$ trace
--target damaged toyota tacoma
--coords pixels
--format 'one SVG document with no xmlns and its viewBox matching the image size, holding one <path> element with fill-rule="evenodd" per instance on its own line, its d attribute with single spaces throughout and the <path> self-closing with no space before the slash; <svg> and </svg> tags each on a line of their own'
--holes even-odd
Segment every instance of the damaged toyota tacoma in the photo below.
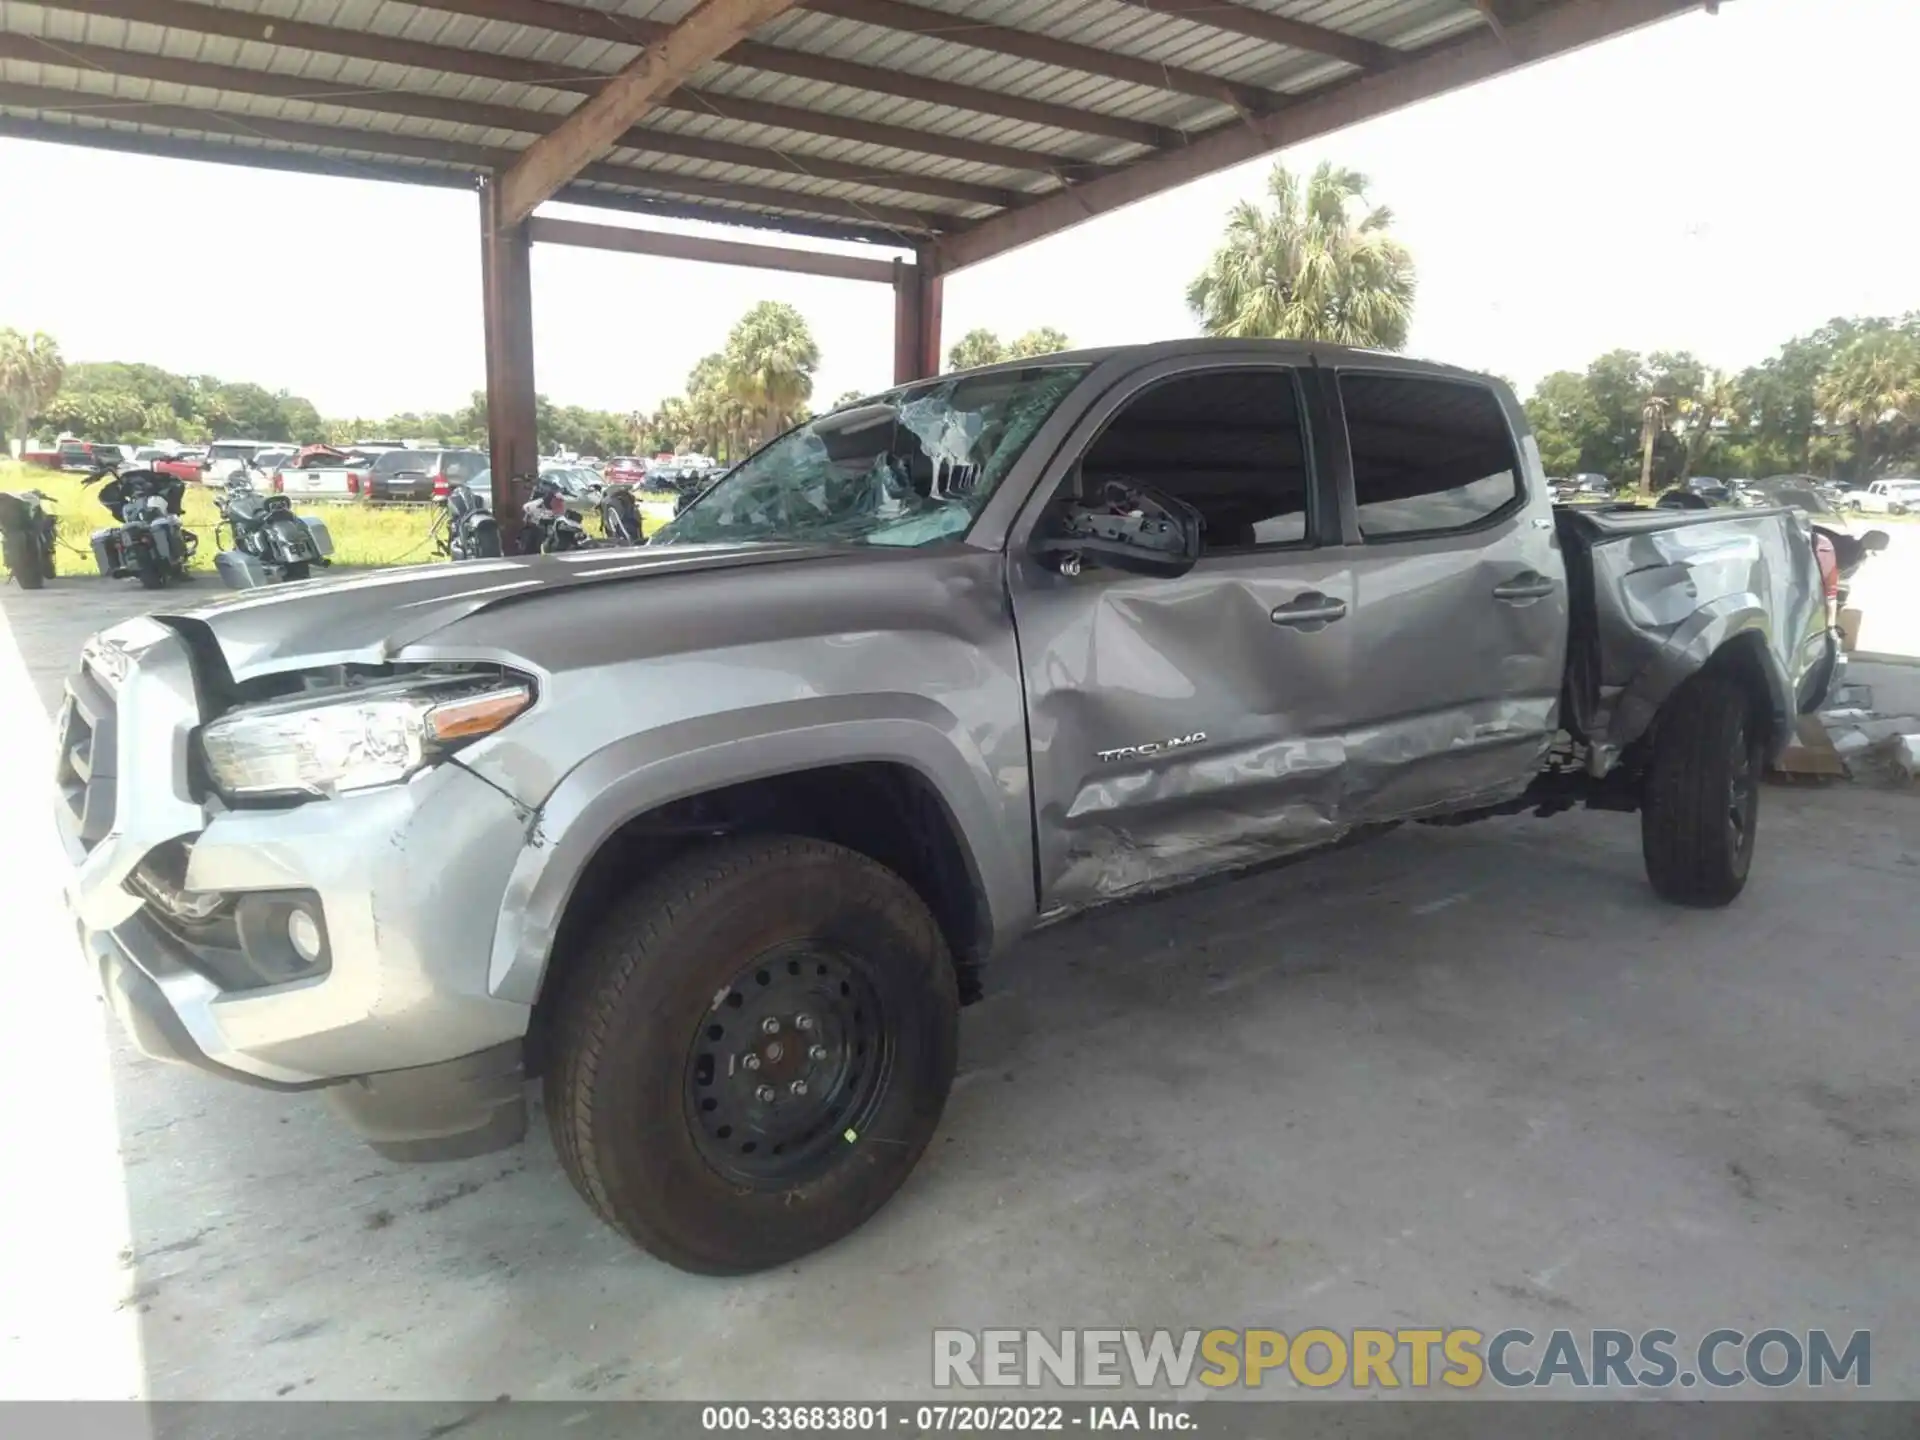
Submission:
<svg viewBox="0 0 1920 1440">
<path fill-rule="evenodd" d="M 87 644 L 60 719 L 58 815 L 72 867 L 69 899 L 105 994 L 140 1050 L 263 1087 L 325 1092 L 383 1155 L 424 1159 L 477 1153 L 521 1139 L 535 1077 L 565 1171 L 598 1214 L 655 1255 L 695 1272 L 743 1272 L 781 1264 L 849 1233 L 893 1195 L 930 1141 L 955 1072 L 958 1007 L 979 993 L 984 968 L 1040 924 L 1208 874 L 1251 867 L 1383 825 L 1586 806 L 1637 813 L 1652 887 L 1681 905 L 1724 906 L 1748 881 L 1762 774 L 1839 670 L 1829 568 L 1797 511 L 1556 510 L 1520 407 L 1499 381 L 1388 356 L 1277 342 L 1192 341 L 1043 357 L 906 386 L 814 419 L 766 445 L 642 547 L 420 567 L 285 587 L 124 623 Z"/>
</svg>

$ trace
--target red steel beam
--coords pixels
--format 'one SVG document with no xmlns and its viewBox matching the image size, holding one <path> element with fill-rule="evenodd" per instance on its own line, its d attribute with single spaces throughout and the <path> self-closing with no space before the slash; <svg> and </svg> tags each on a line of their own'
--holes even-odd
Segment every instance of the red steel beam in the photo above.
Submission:
<svg viewBox="0 0 1920 1440">
<path fill-rule="evenodd" d="M 1176 137 L 1158 127 L 1081 108 L 1030 100 L 1017 95 L 916 75 L 896 68 L 865 65 L 825 55 L 748 40 L 727 51 L 722 63 L 844 86 L 1155 147 L 1178 142 Z M 670 27 L 663 23 L 551 0 L 408 0 L 419 7 L 625 44 L 650 45 Z"/>
<path fill-rule="evenodd" d="M 690 261 L 890 284 L 895 280 L 894 265 L 886 260 L 754 244 L 538 216 L 528 222 L 531 242 L 538 244 L 555 244 Z"/>
<path fill-rule="evenodd" d="M 699 0 L 694 9 L 655 42 L 649 45 L 557 125 L 520 152 L 492 190 L 495 211 L 505 225 L 518 225 L 551 196 L 613 150 L 625 132 L 679 88 L 692 73 L 717 58 L 756 29 L 790 9 L 796 0 Z"/>
<path fill-rule="evenodd" d="M 222 7 L 189 0 L 45 0 L 49 6 L 202 34 L 209 34 L 443 72 L 593 93 L 611 77 L 608 72 L 579 68 Z M 1042 121 L 1034 111 L 1020 116 L 1001 107 L 999 93 L 981 90 L 970 108 L 1151 146 L 1177 143 L 1178 138 L 1164 128 L 1059 106 L 1049 107 L 1049 117 Z M 873 72 L 860 88 L 922 100 L 936 101 L 928 80 L 863 66 Z M 1047 173 L 1083 163 L 1070 156 L 1006 147 L 1020 161 L 986 160 Z M 777 50 L 773 54 L 802 56 L 786 70 L 819 79 L 817 57 Z M 930 143 L 946 136 L 879 125 L 877 129 L 918 136 Z M 964 159 L 975 157 L 928 145 L 902 147 Z M 679 103 L 667 107 L 706 112 L 703 104 Z M 801 124 L 798 128 L 824 134 L 844 133 Z M 898 140 L 873 139 L 870 143 L 899 146 Z M 942 103 L 957 103 L 960 97 L 950 94 Z M 1079 124 L 1066 125 L 1069 116 L 1078 117 Z M 754 51 L 757 60 L 772 58 Z"/>
<path fill-rule="evenodd" d="M 273 149 L 255 144 L 153 134 L 0 114 L 0 136 L 153 157 L 319 176 L 472 191 L 477 180 L 472 169 Z M 567 203 L 623 212 L 853 242 L 893 241 L 891 233 L 862 227 L 601 189 L 576 183 L 557 197 Z"/>
<path fill-rule="evenodd" d="M 381 157 L 402 157 L 467 168 L 474 172 L 507 171 L 518 157 L 518 152 L 462 142 L 395 134 L 389 131 L 325 125 L 118 98 L 0 81 L 0 105 L 147 124 L 167 129 L 328 148 L 359 150 Z M 943 221 L 932 213 L 771 187 L 693 177 L 623 165 L 596 163 L 582 167 L 579 180 L 785 209 L 803 215 L 848 219 L 903 233 L 927 233 Z"/>
</svg>

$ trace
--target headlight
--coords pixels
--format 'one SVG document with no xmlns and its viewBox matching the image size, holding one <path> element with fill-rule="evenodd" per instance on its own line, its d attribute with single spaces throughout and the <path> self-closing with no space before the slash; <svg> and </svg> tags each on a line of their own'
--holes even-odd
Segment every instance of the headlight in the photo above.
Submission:
<svg viewBox="0 0 1920 1440">
<path fill-rule="evenodd" d="M 203 727 L 200 747 L 210 780 L 226 798 L 328 796 L 402 781 L 461 744 L 499 729 L 533 702 L 529 684 L 500 678 L 438 675 L 256 705 L 235 711 Z"/>
</svg>

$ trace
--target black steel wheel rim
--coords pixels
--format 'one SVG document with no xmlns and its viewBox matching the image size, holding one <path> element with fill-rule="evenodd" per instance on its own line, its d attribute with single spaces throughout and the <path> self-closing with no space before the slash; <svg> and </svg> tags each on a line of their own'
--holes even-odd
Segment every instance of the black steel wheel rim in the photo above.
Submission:
<svg viewBox="0 0 1920 1440">
<path fill-rule="evenodd" d="M 1731 744 L 1727 793 L 1727 824 L 1734 854 L 1743 857 L 1752 844 L 1758 801 L 1757 776 L 1758 767 L 1753 747 L 1748 741 L 1746 726 L 1737 726 Z"/>
<path fill-rule="evenodd" d="M 757 1188 L 784 1189 L 824 1174 L 861 1135 L 888 1091 L 894 1059 L 879 994 L 862 960 L 822 942 L 801 941 L 766 952 L 740 971 L 700 1018 L 688 1052 L 684 1088 L 687 1124 L 700 1156 L 728 1181 Z"/>
</svg>

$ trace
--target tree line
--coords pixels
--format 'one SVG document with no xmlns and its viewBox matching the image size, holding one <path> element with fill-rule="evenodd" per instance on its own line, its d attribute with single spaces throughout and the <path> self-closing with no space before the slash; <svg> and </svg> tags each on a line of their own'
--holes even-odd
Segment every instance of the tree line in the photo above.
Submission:
<svg viewBox="0 0 1920 1440">
<path fill-rule="evenodd" d="M 1753 478 L 1800 472 L 1855 483 L 1920 463 L 1920 311 L 1901 317 L 1837 318 L 1807 335 L 1792 338 L 1763 363 L 1732 373 L 1714 369 L 1687 352 L 1612 351 L 1595 359 L 1584 371 L 1560 371 L 1542 378 L 1525 404 L 1548 474 L 1592 473 L 1657 491 L 1694 475 Z"/>
<path fill-rule="evenodd" d="M 122 362 L 64 363 L 52 337 L 0 329 L 0 439 L 67 433 L 102 442 L 133 443 L 164 439 L 196 444 L 223 437 L 341 445 L 368 439 L 426 440 L 449 445 L 483 444 L 487 434 L 486 396 L 475 390 L 466 405 L 453 411 L 406 411 L 385 416 L 323 417 L 307 399 L 250 383 L 176 374 L 154 365 Z M 809 416 L 821 351 L 803 316 L 792 305 L 764 300 L 750 308 L 730 330 L 720 348 L 695 364 L 683 391 L 651 409 L 616 412 L 555 403 L 543 394 L 536 399 L 536 429 L 542 454 L 563 450 L 605 456 L 673 450 L 736 458 Z M 1006 345 L 985 329 L 972 332 L 953 348 L 955 368 L 1067 348 L 1067 336 L 1043 326 Z"/>
<path fill-rule="evenodd" d="M 1920 311 L 1902 317 L 1844 317 L 1785 343 L 1773 357 L 1739 372 L 1717 371 L 1689 352 L 1612 350 L 1583 369 L 1546 375 L 1525 403 L 1546 468 L 1552 474 L 1592 473 L 1658 488 L 1697 473 L 1729 478 L 1799 471 L 1855 482 L 1920 462 Z M 1238 203 L 1228 214 L 1221 243 L 1185 293 L 1196 324 L 1207 335 L 1296 339 L 1398 351 L 1406 344 L 1416 293 L 1415 260 L 1392 232 L 1393 212 L 1370 202 L 1366 175 L 1324 163 L 1303 178 L 1275 164 L 1261 200 Z M 228 433 L 272 440 L 395 438 L 476 444 L 487 432 L 484 394 L 457 411 L 324 421 L 307 400 L 279 391 L 122 363 L 63 365 L 51 338 L 0 330 L 0 417 L 11 436 L 31 428 L 69 430 L 91 439 L 177 438 L 188 442 Z M 810 415 L 820 350 L 803 317 L 791 306 L 767 300 L 753 306 L 690 372 L 683 390 L 649 411 L 607 412 L 537 401 L 540 448 L 601 454 L 692 449 L 732 459 Z M 947 353 L 955 370 L 1063 350 L 1071 343 L 1059 330 L 1041 326 L 1007 342 L 987 328 L 968 331 Z"/>
</svg>

